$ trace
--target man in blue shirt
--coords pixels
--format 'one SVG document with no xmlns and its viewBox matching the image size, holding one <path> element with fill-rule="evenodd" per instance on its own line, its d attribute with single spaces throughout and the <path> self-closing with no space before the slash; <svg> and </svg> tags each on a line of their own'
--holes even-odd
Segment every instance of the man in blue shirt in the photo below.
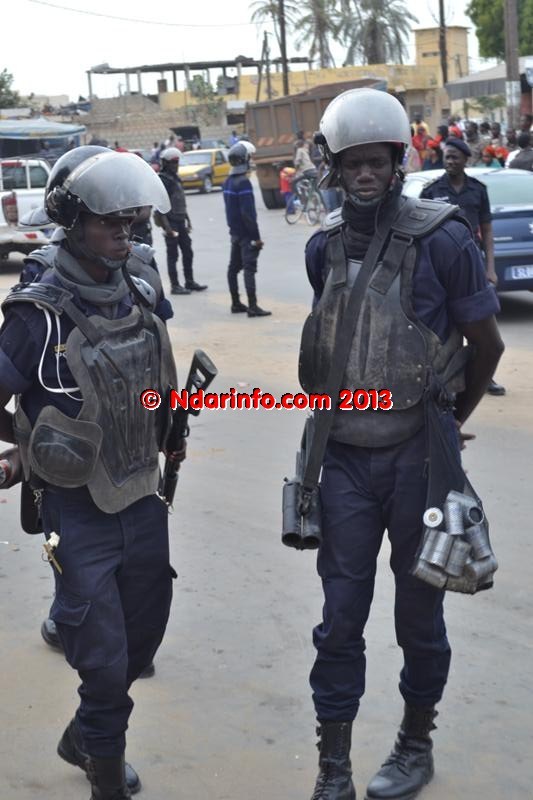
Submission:
<svg viewBox="0 0 533 800">
<path fill-rule="evenodd" d="M 395 581 L 394 619 L 397 641 L 404 653 L 399 688 L 404 701 L 404 715 L 393 751 L 367 787 L 366 800 L 403 800 L 414 797 L 433 776 L 432 733 L 452 658 L 443 615 L 444 590 L 413 576 L 412 569 L 422 536 L 428 486 L 425 403 L 437 404 L 439 423 L 455 460 L 459 461 L 459 441 L 470 437 L 460 429 L 481 399 L 503 349 L 493 314 L 500 308 L 493 287 L 487 284 L 483 263 L 468 227 L 456 217 L 453 207 L 419 201 L 414 208 L 401 195 L 402 174 L 398 169 L 411 138 L 408 118 L 399 102 L 385 92 L 360 88 L 340 94 L 327 106 L 320 124 L 322 146 L 329 171 L 325 182 L 343 187 L 346 198 L 341 210 L 329 216 L 325 229 L 311 237 L 306 250 L 306 267 L 315 295 L 314 310 L 305 324 L 300 355 L 300 381 L 306 392 L 326 392 L 330 367 L 339 357 L 337 346 L 353 291 L 361 304 L 348 358 L 344 363 L 343 390 L 389 390 L 394 404 L 388 411 L 334 410 L 323 464 L 320 490 L 322 535 L 317 564 L 324 592 L 323 620 L 313 631 L 316 658 L 310 677 L 319 729 L 319 773 L 311 800 L 355 800 L 350 758 L 352 724 L 365 689 L 365 627 L 373 597 L 377 558 L 386 528 L 391 546 L 391 566 Z M 364 286 L 358 280 L 363 262 L 374 267 Z M 476 348 L 465 370 L 464 338 Z M 380 253 L 374 265 L 367 256 L 371 247 Z"/>
<path fill-rule="evenodd" d="M 250 154 L 256 150 L 251 143 L 242 141 L 236 144 L 230 149 L 228 157 L 231 165 L 231 171 L 223 186 L 223 192 L 227 222 L 231 239 L 231 250 L 227 276 L 232 302 L 231 313 L 247 313 L 248 317 L 261 317 L 268 316 L 272 313 L 261 308 L 257 302 L 255 273 L 256 275 L 258 256 L 264 245 L 259 232 L 253 189 L 248 177 Z M 248 300 L 248 306 L 241 302 L 237 277 L 240 270 L 244 270 L 244 282 Z"/>
<path fill-rule="evenodd" d="M 446 142 L 444 153 L 444 161 L 445 173 L 423 189 L 420 197 L 451 203 L 458 206 L 471 226 L 476 243 L 484 253 L 487 279 L 493 286 L 497 287 L 498 279 L 494 263 L 494 250 L 491 209 L 486 186 L 475 178 L 466 174 L 465 169 L 471 151 L 467 143 L 458 138 L 450 137 Z M 505 395 L 505 388 L 492 379 L 487 390 L 491 395 Z"/>
</svg>

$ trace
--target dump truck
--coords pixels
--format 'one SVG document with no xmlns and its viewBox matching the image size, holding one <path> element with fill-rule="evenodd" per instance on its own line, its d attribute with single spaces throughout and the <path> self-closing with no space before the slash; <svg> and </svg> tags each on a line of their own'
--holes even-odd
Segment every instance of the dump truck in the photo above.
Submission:
<svg viewBox="0 0 533 800">
<path fill-rule="evenodd" d="M 284 206 L 284 201 L 279 191 L 279 171 L 283 166 L 292 165 L 294 153 L 294 143 L 297 131 L 303 131 L 306 139 L 312 139 L 324 110 L 331 100 L 342 92 L 353 88 L 370 87 L 382 90 L 388 89 L 386 81 L 372 78 L 321 85 L 297 94 L 246 105 L 246 130 L 249 138 L 256 148 L 254 158 L 256 172 L 264 203 L 267 209 L 280 208 Z"/>
</svg>

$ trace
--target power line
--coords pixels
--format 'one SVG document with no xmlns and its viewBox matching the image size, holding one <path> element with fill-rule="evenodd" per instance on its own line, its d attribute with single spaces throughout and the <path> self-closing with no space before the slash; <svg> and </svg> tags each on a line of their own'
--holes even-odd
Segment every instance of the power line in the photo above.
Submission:
<svg viewBox="0 0 533 800">
<path fill-rule="evenodd" d="M 168 27 L 189 28 L 214 28 L 237 27 L 244 27 L 246 26 L 255 27 L 256 23 L 233 23 L 201 24 L 176 23 L 126 17 L 101 13 L 84 9 L 78 9 L 50 2 L 46 0 L 28 0 L 28 2 L 45 6 L 60 10 L 108 19 L 126 22 Z"/>
</svg>

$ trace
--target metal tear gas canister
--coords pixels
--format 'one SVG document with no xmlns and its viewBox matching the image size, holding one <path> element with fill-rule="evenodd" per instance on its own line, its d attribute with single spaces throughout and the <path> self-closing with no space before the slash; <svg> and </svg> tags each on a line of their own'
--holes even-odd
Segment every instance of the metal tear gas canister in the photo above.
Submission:
<svg viewBox="0 0 533 800">
<path fill-rule="evenodd" d="M 286 480 L 283 486 L 282 499 L 282 541 L 285 545 L 299 549 L 302 549 L 302 532 L 301 517 L 299 511 L 300 485 L 299 481 L 295 480 L 292 481 Z"/>
<path fill-rule="evenodd" d="M 447 580 L 447 576 L 438 568 L 426 562 L 419 558 L 416 563 L 411 573 L 416 577 L 440 589 L 445 587 Z"/>
<path fill-rule="evenodd" d="M 447 494 L 447 500 L 453 502 L 458 503 L 462 509 L 464 523 L 466 527 L 482 523 L 484 519 L 484 514 L 483 510 L 475 499 L 468 495 L 452 490 Z"/>
<path fill-rule="evenodd" d="M 461 577 L 464 569 L 467 558 L 470 553 L 471 547 L 469 543 L 464 541 L 460 537 L 455 537 L 451 548 L 445 570 L 448 575 L 452 577 Z"/>
<path fill-rule="evenodd" d="M 477 581 L 473 580 L 470 580 L 464 576 L 460 577 L 448 577 L 446 584 L 446 589 L 452 591 L 469 594 L 475 594 L 477 590 Z"/>
<path fill-rule="evenodd" d="M 488 535 L 485 525 L 480 524 L 468 527 L 465 533 L 467 541 L 471 544 L 474 560 L 481 560 L 493 554 Z"/>
<path fill-rule="evenodd" d="M 454 538 L 445 532 L 432 528 L 428 528 L 425 533 L 423 547 L 420 555 L 420 559 L 434 566 L 444 569 L 447 563 L 450 551 L 454 542 Z"/>
<path fill-rule="evenodd" d="M 424 525 L 428 528 L 438 528 L 441 524 L 443 520 L 443 515 L 442 510 L 436 507 L 432 507 L 427 509 L 424 513 L 423 518 Z"/>
<path fill-rule="evenodd" d="M 460 536 L 464 534 L 463 513 L 462 507 L 459 503 L 449 499 L 447 499 L 444 505 L 444 520 L 446 532 L 452 536 Z"/>
<path fill-rule="evenodd" d="M 312 494 L 308 511 L 302 515 L 302 549 L 317 549 L 320 545 L 322 541 L 322 515 L 319 489 L 315 489 Z"/>
<path fill-rule="evenodd" d="M 493 554 L 479 560 L 467 560 L 464 567 L 464 577 L 477 583 L 478 583 L 494 572 L 498 569 L 498 564 Z"/>
<path fill-rule="evenodd" d="M 296 479 L 291 481 L 286 480 L 283 487 L 282 502 L 282 542 L 287 546 L 302 550 L 307 549 L 317 549 L 322 542 L 321 527 L 322 517 L 319 491 L 316 488 L 310 496 L 309 504 L 305 513 L 301 513 L 301 503 L 302 491 L 300 481 Z"/>
</svg>

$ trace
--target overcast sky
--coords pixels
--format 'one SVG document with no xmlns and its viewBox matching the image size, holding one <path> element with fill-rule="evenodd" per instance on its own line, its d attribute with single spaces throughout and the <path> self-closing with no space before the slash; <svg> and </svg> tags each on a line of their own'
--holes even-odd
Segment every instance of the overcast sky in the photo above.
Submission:
<svg viewBox="0 0 533 800">
<path fill-rule="evenodd" d="M 260 57 L 263 26 L 249 24 L 251 13 L 249 0 L 229 0 L 225 4 L 217 0 L 176 0 L 151 3 L 145 0 L 71 0 L 16 0 L 2 11 L 2 44 L 0 52 L 0 69 L 5 68 L 14 75 L 14 86 L 20 92 L 48 95 L 67 94 L 72 99 L 88 93 L 86 71 L 91 66 L 107 62 L 111 67 L 120 67 L 169 62 L 231 59 L 240 54 L 256 58 Z M 418 27 L 433 27 L 438 10 L 438 0 L 407 0 L 406 7 L 419 18 Z M 123 76 L 93 76 L 93 91 L 100 97 L 117 95 Z M 447 24 L 471 26 L 471 22 L 464 14 L 464 0 L 446 0 Z M 472 71 L 481 67 L 477 53 L 477 40 L 472 35 L 469 43 Z M 143 76 L 143 92 L 155 92 L 157 76 Z M 290 41 L 287 55 L 306 55 L 304 50 L 298 51 Z M 342 52 L 340 48 L 333 51 L 339 66 L 342 62 Z M 104 15 L 112 15 L 142 22 L 109 19 Z M 276 42 L 272 39 L 272 58 L 278 55 Z M 91 10 L 92 15 L 65 9 Z M 131 88 L 136 89 L 135 78 Z"/>
</svg>

